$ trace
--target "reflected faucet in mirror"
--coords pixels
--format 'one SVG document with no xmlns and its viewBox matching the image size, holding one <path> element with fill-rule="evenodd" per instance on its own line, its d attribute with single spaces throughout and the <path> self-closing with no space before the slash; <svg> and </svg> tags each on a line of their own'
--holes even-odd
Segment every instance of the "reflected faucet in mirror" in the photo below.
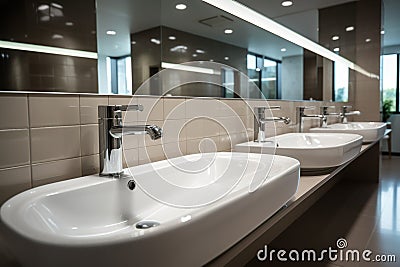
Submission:
<svg viewBox="0 0 400 267">
<path fill-rule="evenodd" d="M 343 106 L 342 108 L 342 112 L 340 113 L 341 123 L 345 124 L 349 123 L 348 122 L 347 116 L 355 115 L 359 115 L 362 113 L 359 111 L 353 111 L 349 112 L 348 109 L 353 107 L 351 106 Z"/>
<path fill-rule="evenodd" d="M 148 134 L 153 141 L 162 137 L 162 129 L 155 125 L 123 125 L 122 112 L 127 111 L 143 111 L 143 105 L 111 105 L 109 106 L 98 106 L 99 130 L 99 145 L 100 167 L 100 175 L 103 176 L 119 177 L 123 174 L 122 153 L 122 137 L 125 135 L 139 135 Z"/>
<path fill-rule="evenodd" d="M 334 113 L 329 113 L 328 110 L 330 108 L 335 108 L 335 106 L 322 106 L 320 109 L 321 115 L 323 116 L 321 120 L 321 124 L 320 127 L 325 128 L 328 126 L 327 121 L 327 117 L 329 116 L 333 116 L 340 117 L 340 115 L 342 114 L 333 112 Z"/>
<path fill-rule="evenodd" d="M 285 123 L 285 124 L 289 124 L 291 122 L 290 118 L 286 117 L 265 117 L 265 111 L 266 109 L 275 110 L 280 110 L 281 106 L 273 106 L 269 107 L 254 107 L 255 120 L 254 121 L 254 140 L 256 140 L 256 142 L 266 142 L 265 130 L 265 126 L 266 122 L 271 121 L 276 122 L 281 121 Z"/>
</svg>

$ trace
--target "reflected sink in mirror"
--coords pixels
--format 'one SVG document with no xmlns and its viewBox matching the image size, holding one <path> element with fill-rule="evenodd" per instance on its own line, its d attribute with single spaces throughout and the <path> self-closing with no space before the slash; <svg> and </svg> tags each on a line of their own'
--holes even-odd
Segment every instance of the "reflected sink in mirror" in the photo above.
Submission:
<svg viewBox="0 0 400 267">
<path fill-rule="evenodd" d="M 378 140 L 383 137 L 386 129 L 386 123 L 382 122 L 350 122 L 346 124 L 338 123 L 329 125 L 323 129 L 322 127 L 318 128 L 311 128 L 309 132 L 320 133 L 347 133 L 358 134 L 363 136 L 363 143 L 369 143 Z"/>
<path fill-rule="evenodd" d="M 276 146 L 276 154 L 286 156 L 292 157 L 300 161 L 302 174 L 320 174 L 332 171 L 332 169 L 345 163 L 351 159 L 359 153 L 362 145 L 362 136 L 355 134 L 312 133 L 287 133 L 271 138 L 265 139 L 268 141 L 262 143 L 254 142 L 250 142 L 239 144 L 235 146 L 235 151 L 241 152 L 260 153 L 268 153 L 269 149 L 264 149 L 264 147 L 271 147 L 271 142 L 275 142 Z"/>
<path fill-rule="evenodd" d="M 78 178 L 39 187 L 26 191 L 8 200 L 1 208 L 2 228 L 10 248 L 23 266 L 200 266 L 206 264 L 247 235 L 285 205 L 294 195 L 299 184 L 300 166 L 299 161 L 287 157 L 264 154 L 255 154 L 219 152 L 215 153 L 196 154 L 134 167 L 128 170 L 134 174 L 135 181 L 146 180 L 163 173 L 170 175 L 167 180 L 171 183 L 180 185 L 185 189 L 192 188 L 209 190 L 206 197 L 232 181 L 232 173 L 242 173 L 241 177 L 232 189 L 222 198 L 210 204 L 197 207 L 180 207 L 163 204 L 148 195 L 148 188 L 139 182 L 134 189 L 130 190 L 127 185 L 132 177 L 116 179 L 95 175 Z M 162 197 L 174 201 L 183 197 L 190 203 L 196 195 L 173 194 L 165 188 L 157 187 Z M 253 192 L 249 192 L 249 185 L 259 173 L 266 179 L 258 189 Z M 197 172 L 178 170 L 189 166 L 207 166 Z"/>
</svg>

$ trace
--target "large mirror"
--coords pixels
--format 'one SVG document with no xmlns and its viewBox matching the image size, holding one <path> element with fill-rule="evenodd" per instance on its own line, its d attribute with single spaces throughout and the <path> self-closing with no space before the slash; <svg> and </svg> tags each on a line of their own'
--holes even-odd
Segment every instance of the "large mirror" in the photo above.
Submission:
<svg viewBox="0 0 400 267">
<path fill-rule="evenodd" d="M 200 0 L 186 1 L 156 0 L 152 1 L 136 0 L 106 0 L 66 1 L 2 0 L 0 4 L 2 15 L 2 25 L 11 25 L 0 30 L 2 73 L 0 77 L 1 90 L 18 91 L 37 91 L 76 92 L 110 94 L 133 94 L 144 81 L 159 71 L 187 61 L 214 61 L 228 65 L 248 75 L 259 87 L 263 95 L 269 99 L 301 100 L 305 99 L 347 101 L 349 92 L 354 85 L 354 76 L 348 66 L 319 55 L 241 19 L 236 16 Z M 322 4 L 315 1 L 294 5 L 290 11 L 281 6 L 281 1 L 269 1 L 268 5 L 259 1 L 241 0 L 243 4 L 289 27 L 314 41 L 320 40 L 321 45 L 352 60 L 343 47 L 336 47 L 337 41 L 324 32 L 333 31 L 325 27 L 337 10 L 328 9 L 330 5 L 355 3 L 351 1 L 333 1 L 329 4 Z M 97 51 L 96 57 L 49 53 L 16 50 L 3 45 L 9 42 L 18 42 L 87 51 Z M 228 90 L 196 90 L 189 88 L 173 93 L 177 95 L 196 96 L 236 97 Z M 230 82 L 235 82 L 234 72 L 226 72 L 221 79 Z M 340 35 L 339 40 L 345 44 L 347 39 Z M 346 19 L 344 25 L 351 25 Z M 327 44 L 322 40 L 331 39 Z"/>
</svg>

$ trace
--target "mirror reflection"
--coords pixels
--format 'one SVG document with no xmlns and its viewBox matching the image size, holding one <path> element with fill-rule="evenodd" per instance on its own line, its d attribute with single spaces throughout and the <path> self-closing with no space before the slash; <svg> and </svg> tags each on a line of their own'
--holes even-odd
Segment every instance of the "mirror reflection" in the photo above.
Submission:
<svg viewBox="0 0 400 267">
<path fill-rule="evenodd" d="M 130 60 L 132 71 L 132 77 L 124 75 L 126 69 L 122 62 L 120 71 L 115 71 L 114 65 L 101 66 L 99 60 L 99 70 L 111 74 L 104 83 L 100 83 L 101 92 L 116 93 L 130 93 L 131 88 L 117 87 L 118 84 L 124 84 L 132 79 L 132 87 L 133 93 L 147 79 L 159 71 L 177 64 L 190 61 L 214 61 L 231 66 L 248 75 L 259 87 L 264 96 L 269 99 L 290 99 L 294 100 L 309 99 L 322 100 L 323 88 L 323 65 L 316 68 L 317 56 L 309 51 L 308 55 L 314 55 L 314 59 L 305 64 L 303 48 L 285 40 L 213 7 L 199 0 L 190 2 L 185 9 L 177 9 L 175 1 L 160 1 L 158 6 L 153 1 L 150 5 L 145 1 L 136 1 L 119 5 L 108 6 L 106 1 L 98 0 L 98 10 L 108 10 L 110 15 L 120 14 L 122 18 L 137 18 L 133 21 L 124 21 L 130 24 L 131 31 L 129 41 L 127 32 L 121 26 L 122 19 L 117 19 L 121 34 L 116 34 L 107 38 L 107 28 L 99 26 L 99 39 L 106 39 L 107 45 L 104 49 L 115 56 L 108 59 L 109 64 L 115 61 L 115 65 L 122 60 Z M 227 90 L 213 90 L 206 89 L 202 90 L 194 89 L 176 92 L 178 95 L 197 96 L 235 97 Z M 160 20 L 130 14 L 133 9 L 134 2 L 143 10 L 152 10 L 152 16 L 158 13 Z M 234 74 L 228 72 L 221 79 L 235 83 Z M 308 88 L 304 88 L 306 77 L 310 77 L 316 81 L 307 83 Z M 122 43 L 130 43 L 130 47 L 125 47 L 123 53 L 120 48 Z M 320 72 L 320 85 L 317 84 L 318 68 Z M 99 56 L 103 53 L 99 44 Z M 132 58 L 126 56 L 129 50 Z M 159 25 L 154 26 L 158 21 Z M 114 21 L 110 19 L 105 21 Z"/>
<path fill-rule="evenodd" d="M 161 70 L 171 68 L 180 63 L 194 61 L 210 61 L 225 64 L 247 74 L 258 86 L 263 96 L 269 99 L 347 101 L 355 82 L 353 71 L 279 37 L 199 0 L 192 1 L 179 5 L 174 1 L 114 0 L 88 0 L 78 4 L 70 1 L 47 2 L 31 0 L 4 1 L 0 3 L 3 14 L 2 22 L 13 27 L 3 27 L 0 33 L 0 42 L 5 41 L 65 48 L 80 51 L 97 51 L 95 59 L 83 56 L 25 51 L 0 47 L 2 74 L 0 78 L 2 90 L 19 91 L 34 91 L 75 92 L 109 94 L 133 94 L 144 81 Z M 242 0 L 240 2 L 266 15 L 347 58 L 354 59 L 354 45 L 348 40 L 354 40 L 356 30 L 340 32 L 343 25 L 358 26 L 354 20 L 358 5 L 350 1 L 339 1 L 342 5 L 331 7 L 337 3 L 323 4 L 312 1 L 296 5 L 290 10 L 283 9 L 279 1 L 271 1 L 267 5 L 258 1 Z M 205 88 L 181 88 L 172 92 L 177 95 L 192 96 L 236 97 L 230 90 Z M 345 9 L 347 16 L 338 27 L 337 36 L 332 36 L 332 19 Z M 222 73 L 220 78 L 227 84 L 242 86 L 235 79 L 235 71 L 230 70 Z"/>
</svg>

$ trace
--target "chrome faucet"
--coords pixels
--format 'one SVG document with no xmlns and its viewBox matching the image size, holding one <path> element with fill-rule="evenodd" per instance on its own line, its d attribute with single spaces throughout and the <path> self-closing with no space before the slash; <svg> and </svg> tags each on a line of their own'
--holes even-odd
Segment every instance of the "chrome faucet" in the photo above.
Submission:
<svg viewBox="0 0 400 267">
<path fill-rule="evenodd" d="M 352 108 L 352 106 L 343 106 L 342 108 L 342 112 L 340 113 L 341 123 L 345 124 L 349 123 L 348 122 L 347 116 L 354 115 L 359 115 L 362 113 L 359 111 L 354 111 L 348 112 L 348 108 Z"/>
<path fill-rule="evenodd" d="M 143 105 L 112 105 L 110 106 L 98 106 L 99 132 L 99 145 L 100 167 L 100 176 L 106 176 L 119 177 L 123 174 L 122 153 L 122 135 L 134 135 L 149 134 L 152 140 L 160 139 L 162 135 L 162 129 L 155 125 L 133 125 L 131 126 L 122 124 L 122 111 L 143 111 Z"/>
<path fill-rule="evenodd" d="M 329 113 L 328 110 L 330 108 L 335 108 L 335 106 L 322 106 L 320 109 L 321 114 L 323 117 L 321 119 L 321 123 L 320 127 L 322 128 L 326 128 L 328 126 L 327 121 L 327 117 L 330 116 L 335 116 L 339 117 L 340 115 L 340 113 Z"/>
<path fill-rule="evenodd" d="M 270 107 L 254 107 L 255 118 L 254 123 L 254 140 L 257 142 L 266 142 L 265 129 L 265 123 L 269 121 L 282 121 L 286 124 L 289 124 L 291 120 L 287 117 L 265 117 L 265 111 L 266 109 L 275 110 L 279 110 L 281 106 L 272 106 Z"/>
<path fill-rule="evenodd" d="M 296 124 L 298 132 L 302 133 L 304 130 L 304 121 L 303 123 L 304 118 L 318 119 L 322 119 L 321 120 L 325 117 L 323 115 L 317 114 L 309 114 L 309 115 L 304 113 L 305 110 L 312 110 L 316 108 L 313 106 L 300 106 L 296 108 Z"/>
</svg>

